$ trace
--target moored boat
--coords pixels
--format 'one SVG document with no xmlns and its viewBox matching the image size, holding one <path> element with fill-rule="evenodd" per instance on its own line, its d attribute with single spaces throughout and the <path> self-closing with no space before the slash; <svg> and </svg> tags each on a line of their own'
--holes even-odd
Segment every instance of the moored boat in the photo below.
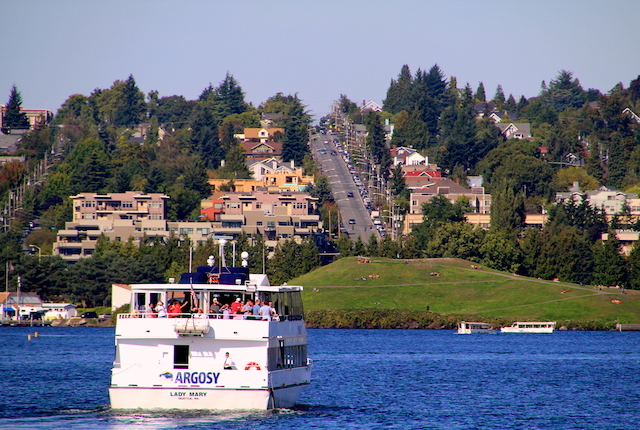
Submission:
<svg viewBox="0 0 640 430">
<path fill-rule="evenodd" d="M 504 333 L 552 333 L 555 329 L 556 323 L 555 321 L 533 322 L 522 322 L 518 321 L 509 326 L 503 327 L 499 330 Z"/>
<path fill-rule="evenodd" d="M 489 323 L 477 322 L 471 322 L 461 321 L 458 325 L 458 329 L 457 334 L 471 334 L 482 333 L 495 334 L 495 330 L 491 326 Z"/>
<path fill-rule="evenodd" d="M 183 274 L 179 283 L 130 285 L 131 312 L 118 315 L 115 334 L 116 352 L 109 391 L 112 408 L 161 410 L 174 409 L 267 409 L 292 407 L 302 390 L 311 382 L 311 361 L 307 356 L 307 334 L 304 322 L 300 286 L 271 286 L 265 274 L 250 274 L 246 266 L 247 253 L 243 253 L 243 267 L 215 267 L 211 256 L 207 266 L 198 267 L 196 272 Z M 248 303 L 257 301 L 272 302 L 272 309 L 262 306 L 259 316 L 252 312 L 218 313 L 218 305 Z M 172 304 L 158 313 L 149 312 L 150 304 Z M 176 312 L 176 303 L 182 308 Z"/>
</svg>

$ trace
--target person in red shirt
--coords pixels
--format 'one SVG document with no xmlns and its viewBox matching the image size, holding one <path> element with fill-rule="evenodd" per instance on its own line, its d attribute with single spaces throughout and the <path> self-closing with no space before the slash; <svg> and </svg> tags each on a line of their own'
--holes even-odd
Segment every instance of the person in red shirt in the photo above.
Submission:
<svg viewBox="0 0 640 430">
<path fill-rule="evenodd" d="M 236 299 L 231 305 L 231 312 L 234 314 L 240 313 L 239 312 L 242 306 L 242 303 L 240 298 L 236 298 Z"/>
<path fill-rule="evenodd" d="M 168 317 L 170 318 L 174 318 L 178 317 L 181 312 L 181 306 L 178 301 L 179 300 L 175 300 L 169 305 L 168 310 Z"/>
</svg>

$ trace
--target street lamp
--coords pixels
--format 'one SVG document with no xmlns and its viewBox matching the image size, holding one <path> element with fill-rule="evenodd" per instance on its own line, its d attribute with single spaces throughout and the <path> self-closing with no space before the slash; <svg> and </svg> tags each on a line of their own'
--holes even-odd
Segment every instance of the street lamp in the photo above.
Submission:
<svg viewBox="0 0 640 430">
<path fill-rule="evenodd" d="M 38 251 L 39 264 L 41 261 L 41 248 L 35 245 L 30 245 L 28 246 L 32 249 L 37 249 Z"/>
</svg>

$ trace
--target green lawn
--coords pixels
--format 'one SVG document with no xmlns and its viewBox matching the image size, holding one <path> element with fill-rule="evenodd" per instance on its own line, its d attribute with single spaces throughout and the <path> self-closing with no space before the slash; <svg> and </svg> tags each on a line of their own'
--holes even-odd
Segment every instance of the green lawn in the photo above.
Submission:
<svg viewBox="0 0 640 430">
<path fill-rule="evenodd" d="M 514 320 L 600 321 L 605 322 L 640 323 L 640 292 L 630 291 L 623 295 L 617 290 L 597 291 L 594 287 L 551 282 L 516 276 L 484 268 L 471 269 L 472 263 L 457 259 L 425 259 L 408 261 L 382 258 L 372 258 L 369 264 L 359 264 L 356 257 L 342 259 L 290 281 L 289 285 L 304 285 L 303 296 L 306 310 L 388 309 L 428 310 L 444 315 L 476 315 L 480 318 L 498 318 Z M 611 299 L 619 299 L 623 303 L 613 304 Z M 441 276 L 431 276 L 431 272 L 437 272 Z"/>
</svg>

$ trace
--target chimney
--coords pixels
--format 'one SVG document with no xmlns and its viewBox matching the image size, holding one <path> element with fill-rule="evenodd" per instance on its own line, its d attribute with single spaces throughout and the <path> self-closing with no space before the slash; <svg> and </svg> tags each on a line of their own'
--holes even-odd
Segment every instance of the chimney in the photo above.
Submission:
<svg viewBox="0 0 640 430">
<path fill-rule="evenodd" d="M 291 165 L 291 169 L 295 169 L 295 161 L 293 159 L 290 161 Z"/>
</svg>

